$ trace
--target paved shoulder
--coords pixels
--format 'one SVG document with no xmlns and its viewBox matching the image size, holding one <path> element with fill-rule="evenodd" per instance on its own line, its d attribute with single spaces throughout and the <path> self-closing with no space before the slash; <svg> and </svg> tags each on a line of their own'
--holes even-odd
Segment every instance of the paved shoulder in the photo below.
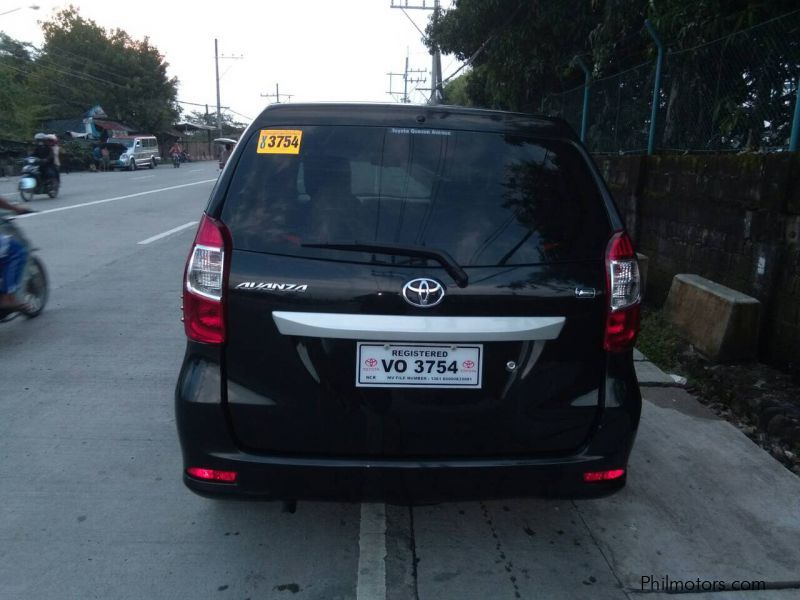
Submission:
<svg viewBox="0 0 800 600">
<path fill-rule="evenodd" d="M 800 481 L 729 423 L 719 419 L 683 390 L 672 388 L 654 388 L 645 390 L 645 402 L 637 443 L 631 458 L 628 487 L 620 494 L 603 500 L 575 503 L 613 568 L 627 589 L 637 591 L 651 583 L 667 576 L 676 581 L 737 581 L 792 582 L 800 579 Z"/>
</svg>

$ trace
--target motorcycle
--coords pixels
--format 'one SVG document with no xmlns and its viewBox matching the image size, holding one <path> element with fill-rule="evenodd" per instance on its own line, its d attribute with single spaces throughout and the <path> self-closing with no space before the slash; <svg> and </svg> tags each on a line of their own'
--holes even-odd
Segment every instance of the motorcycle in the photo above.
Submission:
<svg viewBox="0 0 800 600">
<path fill-rule="evenodd" d="M 176 153 L 172 155 L 173 164 L 174 168 L 179 168 L 181 163 L 181 158 L 180 154 Z"/>
<path fill-rule="evenodd" d="M 59 180 L 55 177 L 44 177 L 40 164 L 40 159 L 31 156 L 24 159 L 22 170 L 22 175 L 18 187 L 21 198 L 26 202 L 32 200 L 35 194 L 46 194 L 51 198 L 56 198 L 59 191 Z"/>
<path fill-rule="evenodd" d="M 24 267 L 20 295 L 25 307 L 21 309 L 0 309 L 0 322 L 10 321 L 21 314 L 29 318 L 33 318 L 39 315 L 43 310 L 48 298 L 48 281 L 43 262 L 34 254 L 38 249 L 32 246 L 22 232 L 14 223 L 12 218 L 5 216 L 0 216 L 0 234 L 8 235 L 21 243 L 27 250 L 27 259 Z"/>
</svg>

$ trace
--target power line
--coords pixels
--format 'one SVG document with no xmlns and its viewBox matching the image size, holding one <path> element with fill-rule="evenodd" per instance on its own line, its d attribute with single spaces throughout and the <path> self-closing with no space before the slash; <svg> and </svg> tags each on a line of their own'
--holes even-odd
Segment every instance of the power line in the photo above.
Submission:
<svg viewBox="0 0 800 600">
<path fill-rule="evenodd" d="M 105 68 L 102 63 L 86 56 L 82 56 L 66 50 L 59 48 L 57 52 L 58 57 L 90 65 L 96 70 L 124 81 L 128 80 L 130 76 Z M 55 62 L 53 56 L 42 48 L 38 48 L 32 45 L 30 46 L 38 53 L 37 60 L 44 58 L 48 58 L 51 62 Z"/>
<path fill-rule="evenodd" d="M 391 7 L 400 9 L 412 23 L 416 29 L 422 33 L 421 31 L 406 12 L 406 9 L 433 10 L 432 20 L 435 27 L 441 12 L 440 0 L 417 0 L 417 4 L 409 4 L 409 0 L 392 0 Z M 439 48 L 435 45 L 431 53 L 432 57 L 431 78 L 432 78 L 430 103 L 441 104 L 443 83 L 442 81 L 441 54 Z"/>
<path fill-rule="evenodd" d="M 253 118 L 246 115 L 244 115 L 233 110 L 229 108 L 227 108 L 225 109 L 232 113 L 248 120 L 252 122 Z"/>
<path fill-rule="evenodd" d="M 510 24 L 524 5 L 524 3 L 520 2 L 517 7 L 506 21 L 482 43 L 476 51 L 471 55 L 467 61 L 463 64 L 452 74 L 445 80 L 440 83 L 442 87 L 451 80 L 462 70 L 466 67 L 471 65 L 484 50 L 493 39 L 497 36 L 499 32 Z"/>
<path fill-rule="evenodd" d="M 91 104 L 94 100 L 70 100 L 63 97 L 58 97 L 45 94 L 38 94 L 37 92 L 36 98 L 43 98 L 61 103 L 85 108 L 86 106 Z M 6 64 L 0 64 L 0 67 L 4 67 L 21 73 L 30 76 L 31 72 Z M 75 93 L 75 88 L 71 86 L 55 81 L 51 82 L 58 86 Z"/>
<path fill-rule="evenodd" d="M 175 102 L 179 104 L 203 107 L 207 107 L 207 106 L 212 103 L 198 103 L 186 101 L 178 100 L 176 98 Z M 228 110 L 229 108 L 230 107 L 224 106 L 220 108 L 222 108 Z"/>
<path fill-rule="evenodd" d="M 25 74 L 29 77 L 33 74 L 31 71 L 27 71 L 7 64 L 0 64 L 0 66 Z M 61 83 L 57 81 L 53 80 L 51 83 L 58 86 L 69 90 L 74 92 L 75 88 L 71 86 Z"/>
<path fill-rule="evenodd" d="M 425 37 L 425 33 L 421 30 L 406 11 L 405 8 L 401 7 L 401 9 L 403 13 L 411 23 L 423 37 Z"/>
<path fill-rule="evenodd" d="M 91 75 L 87 73 L 82 73 L 65 68 L 60 68 L 53 66 L 54 62 L 47 64 L 43 64 L 41 59 L 34 62 L 34 65 L 38 65 L 42 68 L 57 72 L 67 76 L 82 80 L 88 82 L 97 83 L 101 83 L 118 88 L 124 88 L 125 86 L 119 84 L 108 80 Z"/>
</svg>

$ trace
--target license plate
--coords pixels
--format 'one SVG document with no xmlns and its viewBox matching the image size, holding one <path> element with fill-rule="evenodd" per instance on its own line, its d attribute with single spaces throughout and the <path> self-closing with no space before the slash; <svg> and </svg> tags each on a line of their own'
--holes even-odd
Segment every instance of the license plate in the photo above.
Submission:
<svg viewBox="0 0 800 600">
<path fill-rule="evenodd" d="M 357 348 L 356 387 L 421 388 L 458 388 L 481 389 L 483 349 L 482 344 L 468 345 L 358 342 Z"/>
</svg>

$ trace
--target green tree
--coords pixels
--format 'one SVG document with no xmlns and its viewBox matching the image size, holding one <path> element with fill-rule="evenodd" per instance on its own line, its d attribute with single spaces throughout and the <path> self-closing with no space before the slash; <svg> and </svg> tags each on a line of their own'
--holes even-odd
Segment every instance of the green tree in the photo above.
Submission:
<svg viewBox="0 0 800 600">
<path fill-rule="evenodd" d="M 123 29 L 105 30 L 92 21 L 81 16 L 75 7 L 70 6 L 42 25 L 45 41 L 42 49 L 35 61 L 31 84 L 35 92 L 43 96 L 59 99 L 49 104 L 50 118 L 68 118 L 76 115 L 76 107 L 81 106 L 85 110 L 94 104 L 100 104 L 110 116 L 147 132 L 156 133 L 167 130 L 180 113 L 176 104 L 178 80 L 167 76 L 168 63 L 148 39 L 134 40 Z"/>
<path fill-rule="evenodd" d="M 467 88 L 468 88 L 472 73 L 467 72 L 446 83 L 443 89 L 443 100 L 444 104 L 466 106 L 472 106 L 472 100 Z"/>
<path fill-rule="evenodd" d="M 652 67 L 657 49 L 642 24 L 650 18 L 668 49 L 661 105 L 664 144 L 673 147 L 712 147 L 726 137 L 730 146 L 768 142 L 757 138 L 765 120 L 772 121 L 773 137 L 784 137 L 791 119 L 791 94 L 800 64 L 800 47 L 796 42 L 796 25 L 762 35 L 755 31 L 730 38 L 727 44 L 707 44 L 712 41 L 798 9 L 797 0 L 499 0 L 456 0 L 454 7 L 427 25 L 426 43 L 462 60 L 473 59 L 471 75 L 457 88 L 467 96 L 461 102 L 477 106 L 532 111 L 548 106 L 548 98 L 582 85 L 584 77 L 574 58 L 579 55 L 590 66 L 595 82 L 592 92 L 590 139 L 614 134 L 620 117 L 626 119 L 641 139 L 649 121 L 648 99 L 652 94 Z M 580 111 L 580 94 L 572 94 L 560 103 L 568 102 L 573 122 Z M 642 65 L 624 81 L 601 82 L 597 80 Z M 636 114 L 620 114 L 618 98 L 627 99 L 626 109 Z M 768 120 L 764 115 L 764 107 L 771 109 Z"/>
<path fill-rule="evenodd" d="M 33 65 L 30 46 L 15 40 L 0 32 L 0 107 L 0 138 L 15 140 L 29 140 L 38 120 L 43 116 L 44 110 L 40 100 L 30 92 L 29 78 Z"/>
<path fill-rule="evenodd" d="M 451 53 L 461 60 L 467 60 L 475 54 L 474 67 L 467 86 L 467 92 L 472 104 L 485 107 L 521 110 L 540 103 L 542 89 L 560 90 L 564 72 L 577 49 L 583 48 L 592 27 L 598 18 L 596 3 L 583 0 L 568 2 L 505 0 L 458 0 L 454 8 L 446 12 L 437 20 L 431 20 L 426 30 L 428 46 L 438 45 L 444 53 Z"/>
</svg>

